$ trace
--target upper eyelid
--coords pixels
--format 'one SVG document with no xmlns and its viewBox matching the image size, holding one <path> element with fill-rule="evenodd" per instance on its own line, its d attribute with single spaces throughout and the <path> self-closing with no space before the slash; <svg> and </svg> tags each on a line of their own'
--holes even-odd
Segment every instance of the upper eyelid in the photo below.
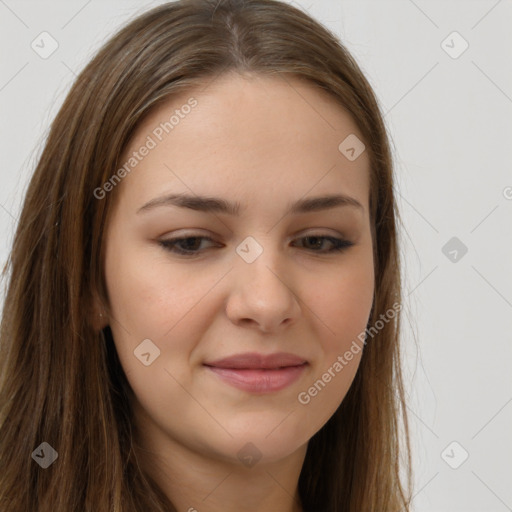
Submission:
<svg viewBox="0 0 512 512">
<path fill-rule="evenodd" d="M 340 234 L 332 235 L 334 234 L 318 233 L 306 233 L 299 236 L 295 236 L 292 240 L 299 240 L 312 237 L 312 238 L 333 239 L 339 242 L 343 242 L 350 245 L 355 245 L 355 242 L 349 237 Z M 213 238 L 209 236 L 196 234 L 186 234 L 183 235 L 166 238 L 165 237 L 158 240 L 158 242 L 163 244 L 173 242 L 176 244 L 180 242 L 191 238 L 196 239 L 196 238 L 209 241 L 214 244 L 219 245 L 219 243 Z"/>
<path fill-rule="evenodd" d="M 158 241 L 165 242 L 165 241 L 174 242 L 182 241 L 187 239 L 194 238 L 204 239 L 216 243 L 220 243 L 215 240 L 215 238 L 207 235 L 199 234 L 184 234 L 184 235 L 164 237 L 158 239 Z M 341 234 L 323 233 L 310 233 L 300 234 L 293 237 L 291 241 L 298 239 L 313 237 L 322 238 L 330 238 L 342 240 L 348 242 L 353 240 L 349 239 L 351 238 Z"/>
<path fill-rule="evenodd" d="M 339 237 L 345 239 L 351 238 L 338 230 L 331 228 L 323 228 L 319 227 L 317 228 L 306 228 L 306 230 L 300 230 L 293 234 L 290 238 L 298 238 L 310 236 Z M 177 232 L 170 233 L 167 235 L 163 235 L 159 238 L 173 240 L 177 239 L 196 238 L 206 238 L 214 240 L 217 235 L 211 235 L 207 232 L 191 232 L 179 233 L 183 230 L 177 230 Z M 167 236 L 170 238 L 165 238 Z"/>
</svg>

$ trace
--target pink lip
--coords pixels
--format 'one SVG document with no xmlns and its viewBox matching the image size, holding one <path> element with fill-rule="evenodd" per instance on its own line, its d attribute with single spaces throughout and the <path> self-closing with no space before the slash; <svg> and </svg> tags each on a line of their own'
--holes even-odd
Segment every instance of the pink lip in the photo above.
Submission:
<svg viewBox="0 0 512 512">
<path fill-rule="evenodd" d="M 229 384 L 242 390 L 257 393 L 266 393 L 278 391 L 290 385 L 299 378 L 308 364 L 306 360 L 292 354 L 282 353 L 267 355 L 252 353 L 246 353 L 233 356 L 204 364 L 205 366 Z"/>
<path fill-rule="evenodd" d="M 243 369 L 277 369 L 282 367 L 297 366 L 307 362 L 305 359 L 290 353 L 281 353 L 272 354 L 246 353 L 238 354 L 211 362 L 203 363 L 206 365 L 220 368 Z"/>
</svg>

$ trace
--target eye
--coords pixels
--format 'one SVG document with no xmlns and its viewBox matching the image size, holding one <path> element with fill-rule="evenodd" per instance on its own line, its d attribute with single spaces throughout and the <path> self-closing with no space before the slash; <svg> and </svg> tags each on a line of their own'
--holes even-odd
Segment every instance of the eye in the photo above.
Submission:
<svg viewBox="0 0 512 512">
<path fill-rule="evenodd" d="M 344 250 L 354 245 L 353 243 L 347 240 L 342 239 L 330 236 L 322 235 L 310 235 L 298 239 L 307 241 L 307 245 L 311 245 L 308 249 L 314 252 L 323 253 L 328 253 L 339 252 Z M 331 245 L 330 249 L 326 250 L 315 250 L 324 245 L 324 242 L 329 242 Z"/>
<path fill-rule="evenodd" d="M 198 250 L 200 245 L 196 242 L 198 241 L 206 240 L 214 242 L 211 238 L 207 237 L 197 236 L 189 236 L 191 237 L 186 237 L 170 239 L 160 240 L 159 243 L 165 249 L 171 252 L 182 255 L 188 255 L 192 256 L 200 253 Z"/>
<path fill-rule="evenodd" d="M 311 252 L 322 254 L 334 253 L 344 251 L 355 244 L 351 241 L 331 236 L 323 235 L 310 235 L 296 239 L 306 241 L 306 245 L 305 249 Z M 204 246 L 201 251 L 201 245 L 202 241 L 209 241 L 215 243 L 211 238 L 202 236 L 191 236 L 178 238 L 160 240 L 159 243 L 164 249 L 172 253 L 193 257 L 198 255 L 204 251 Z M 331 245 L 328 249 L 318 250 L 325 246 L 325 242 Z"/>
</svg>

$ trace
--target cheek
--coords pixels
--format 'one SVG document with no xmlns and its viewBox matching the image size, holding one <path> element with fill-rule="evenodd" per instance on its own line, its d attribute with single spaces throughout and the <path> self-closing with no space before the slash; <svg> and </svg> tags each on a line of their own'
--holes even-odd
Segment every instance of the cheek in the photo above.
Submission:
<svg viewBox="0 0 512 512">
<path fill-rule="evenodd" d="M 304 411 L 302 428 L 307 433 L 315 432 L 323 426 L 337 409 L 345 397 L 354 379 L 363 353 L 362 342 L 358 337 L 365 331 L 372 306 L 374 287 L 372 261 L 358 260 L 357 264 L 340 267 L 340 272 L 332 273 L 330 279 L 325 279 L 321 282 L 322 288 L 310 296 L 312 303 L 308 305 L 318 320 L 315 325 L 320 326 L 317 335 L 321 354 L 315 371 L 300 390 L 297 396 L 299 411 Z"/>
<path fill-rule="evenodd" d="M 151 259 L 146 257 L 143 252 L 131 251 L 127 249 L 120 258 L 113 257 L 116 251 L 106 255 L 106 281 L 112 315 L 110 325 L 120 361 L 128 380 L 138 399 L 145 403 L 148 408 L 162 407 L 168 393 L 175 394 L 179 393 L 179 387 L 174 386 L 175 382 L 165 370 L 170 370 L 178 382 L 187 377 L 188 360 L 201 328 L 193 314 L 210 286 L 208 278 L 203 286 L 187 272 L 171 269 L 165 256 Z M 150 364 L 146 366 L 141 358 L 144 353 L 149 353 Z"/>
<path fill-rule="evenodd" d="M 312 302 L 307 304 L 319 319 L 319 325 L 323 325 L 321 340 L 326 354 L 346 350 L 353 340 L 366 328 L 372 305 L 374 290 L 373 261 L 358 260 L 353 264 L 340 267 L 339 272 L 331 273 L 328 279 L 323 279 L 317 286 L 316 293 L 310 295 Z M 318 289 L 319 284 L 322 288 Z"/>
<path fill-rule="evenodd" d="M 171 265 L 165 254 L 150 257 L 142 251 L 130 251 L 128 247 L 121 258 L 110 258 L 107 251 L 106 268 L 106 280 L 112 313 L 111 328 L 119 358 L 132 387 L 138 396 L 144 397 L 149 388 L 172 392 L 174 380 L 163 370 L 169 370 L 178 381 L 186 381 L 189 377 L 190 358 L 195 348 L 214 319 L 215 311 L 209 292 L 226 272 L 222 269 L 202 271 L 192 265 Z M 152 344 L 145 343 L 158 355 L 148 367 L 136 357 L 137 353 L 147 353 L 138 347 L 148 338 Z M 179 394 L 179 387 L 173 391 Z M 157 400 L 157 394 L 152 397 Z"/>
<path fill-rule="evenodd" d="M 210 276 L 200 279 L 190 268 L 171 266 L 163 253 L 161 257 L 146 257 L 143 251 L 126 251 L 121 258 L 107 258 L 106 267 L 107 285 L 112 313 L 116 321 L 136 336 L 160 339 L 179 322 L 186 319 L 187 314 L 198 304 L 215 281 L 215 276 Z"/>
</svg>

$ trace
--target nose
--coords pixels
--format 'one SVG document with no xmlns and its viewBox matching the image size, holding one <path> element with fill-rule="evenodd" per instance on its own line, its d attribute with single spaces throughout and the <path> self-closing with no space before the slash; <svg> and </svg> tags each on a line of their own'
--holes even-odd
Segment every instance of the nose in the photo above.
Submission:
<svg viewBox="0 0 512 512">
<path fill-rule="evenodd" d="M 278 255 L 276 251 L 266 248 L 260 256 L 252 263 L 248 263 L 241 258 L 237 258 L 234 269 L 230 274 L 230 291 L 226 307 L 226 314 L 234 324 L 241 326 L 252 326 L 260 331 L 267 333 L 276 332 L 296 322 L 301 312 L 300 300 L 294 289 L 295 284 L 291 272 L 283 270 L 284 264 L 283 257 Z"/>
</svg>

